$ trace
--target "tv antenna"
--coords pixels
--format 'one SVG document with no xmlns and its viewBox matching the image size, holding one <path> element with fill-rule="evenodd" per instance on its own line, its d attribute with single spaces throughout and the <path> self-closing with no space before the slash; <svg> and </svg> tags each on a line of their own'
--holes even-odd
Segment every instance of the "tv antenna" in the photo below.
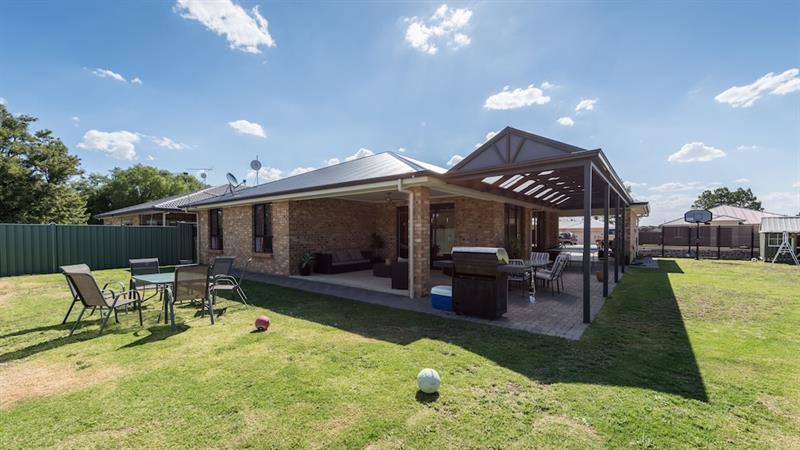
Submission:
<svg viewBox="0 0 800 450">
<path fill-rule="evenodd" d="M 199 172 L 199 176 L 204 183 L 207 180 L 208 172 L 213 170 L 213 168 L 190 168 L 186 170 L 197 171 Z"/>
<path fill-rule="evenodd" d="M 261 169 L 262 165 L 258 158 L 258 156 L 256 156 L 256 158 L 250 162 L 250 168 L 255 171 L 255 185 L 258 185 L 259 170 Z"/>
<path fill-rule="evenodd" d="M 236 190 L 238 188 L 245 183 L 247 182 L 245 181 L 239 183 L 236 177 L 231 173 L 227 173 L 226 176 L 227 180 L 229 184 L 229 192 L 233 194 Z"/>
</svg>

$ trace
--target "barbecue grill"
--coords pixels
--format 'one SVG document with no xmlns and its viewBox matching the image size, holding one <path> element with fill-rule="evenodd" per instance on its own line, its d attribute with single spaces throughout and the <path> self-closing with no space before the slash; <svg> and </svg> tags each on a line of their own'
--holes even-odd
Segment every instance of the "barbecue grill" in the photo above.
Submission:
<svg viewBox="0 0 800 450">
<path fill-rule="evenodd" d="M 498 270 L 498 266 L 506 265 L 509 261 L 506 250 L 502 248 L 486 247 L 453 247 L 452 252 L 453 269 L 452 290 L 452 300 L 453 310 L 458 314 L 493 319 L 501 317 L 507 310 L 507 273 Z"/>
</svg>

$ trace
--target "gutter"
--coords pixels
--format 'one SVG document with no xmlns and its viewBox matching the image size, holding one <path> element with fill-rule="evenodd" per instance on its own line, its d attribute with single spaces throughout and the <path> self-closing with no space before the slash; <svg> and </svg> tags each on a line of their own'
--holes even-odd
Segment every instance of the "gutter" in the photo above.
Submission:
<svg viewBox="0 0 800 450">
<path fill-rule="evenodd" d="M 413 234 L 414 212 L 414 195 L 413 191 L 405 189 L 403 185 L 403 179 L 399 178 L 397 181 L 397 191 L 408 195 L 408 265 L 408 295 L 410 299 L 414 299 L 414 243 Z"/>
</svg>

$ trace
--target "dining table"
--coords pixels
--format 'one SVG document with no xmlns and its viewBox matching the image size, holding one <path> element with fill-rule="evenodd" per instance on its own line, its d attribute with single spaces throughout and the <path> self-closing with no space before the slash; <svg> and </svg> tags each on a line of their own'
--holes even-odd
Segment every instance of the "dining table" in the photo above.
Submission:
<svg viewBox="0 0 800 450">
<path fill-rule="evenodd" d="M 174 328 L 174 316 L 171 315 L 169 311 L 169 305 L 171 304 L 172 296 L 172 290 L 175 280 L 175 272 L 165 272 L 163 273 L 159 273 L 136 275 L 132 277 L 135 281 L 145 285 L 154 285 L 159 289 L 163 289 L 164 293 L 163 298 L 162 311 L 164 315 L 164 324 L 171 320 L 171 324 Z"/>
</svg>

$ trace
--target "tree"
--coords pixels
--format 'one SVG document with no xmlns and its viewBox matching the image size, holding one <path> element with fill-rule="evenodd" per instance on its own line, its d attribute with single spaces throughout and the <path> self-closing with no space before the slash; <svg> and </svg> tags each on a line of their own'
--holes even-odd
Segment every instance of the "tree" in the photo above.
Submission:
<svg viewBox="0 0 800 450">
<path fill-rule="evenodd" d="M 82 173 L 79 167 L 80 160 L 77 156 L 71 155 L 61 140 L 53 136 L 51 130 L 39 130 L 32 134 L 29 130 L 29 126 L 38 119 L 27 115 L 12 115 L 0 103 L 0 222 L 11 223 L 85 223 L 87 217 L 84 199 L 71 187 L 70 179 Z"/>
<path fill-rule="evenodd" d="M 761 203 L 752 192 L 750 188 L 746 189 L 738 188 L 734 191 L 730 191 L 726 186 L 712 190 L 706 190 L 702 192 L 692 206 L 694 208 L 708 209 L 722 205 L 729 205 L 744 208 L 758 210 L 763 210 Z"/>
<path fill-rule="evenodd" d="M 148 166 L 137 164 L 127 169 L 117 168 L 111 170 L 108 176 L 95 173 L 84 177 L 76 183 L 76 187 L 82 194 L 86 200 L 88 209 L 91 215 L 90 223 L 96 221 L 93 217 L 97 214 L 146 202 L 201 189 L 206 186 L 196 178 L 186 173 L 178 174 Z"/>
</svg>

